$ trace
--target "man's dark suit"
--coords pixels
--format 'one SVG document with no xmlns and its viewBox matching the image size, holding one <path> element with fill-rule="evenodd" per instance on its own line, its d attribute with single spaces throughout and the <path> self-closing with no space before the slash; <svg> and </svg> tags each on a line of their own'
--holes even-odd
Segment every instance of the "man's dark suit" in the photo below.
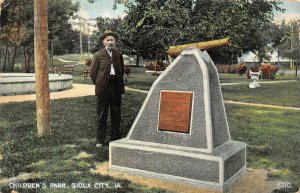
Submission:
<svg viewBox="0 0 300 193">
<path fill-rule="evenodd" d="M 121 137 L 119 128 L 121 120 L 121 96 L 124 92 L 124 83 L 123 79 L 124 71 L 124 65 L 123 58 L 121 52 L 115 49 L 112 52 L 112 58 L 109 54 L 106 49 L 102 49 L 96 53 L 92 61 L 91 68 L 90 76 L 92 80 L 95 85 L 95 93 L 97 97 L 97 110 L 98 118 L 97 139 L 97 143 L 104 144 L 106 136 L 107 128 L 107 121 L 108 111 L 110 108 L 111 118 L 111 127 L 112 125 L 111 134 L 111 140 L 115 140 Z M 113 64 L 115 75 L 110 75 L 111 69 L 111 64 Z"/>
</svg>

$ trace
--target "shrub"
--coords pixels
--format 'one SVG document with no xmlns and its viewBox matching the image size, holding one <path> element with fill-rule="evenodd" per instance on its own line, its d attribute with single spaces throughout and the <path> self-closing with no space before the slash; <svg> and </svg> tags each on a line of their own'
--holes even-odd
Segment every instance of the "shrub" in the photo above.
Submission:
<svg viewBox="0 0 300 193">
<path fill-rule="evenodd" d="M 256 67 L 251 67 L 250 69 L 252 72 L 256 72 L 261 71 L 261 75 L 260 78 L 265 79 L 273 79 L 271 80 L 275 79 L 275 75 L 279 69 L 279 68 L 275 66 L 268 63 L 262 63 L 260 67 L 259 68 L 255 66 Z M 251 71 L 247 70 L 247 74 L 246 72 L 248 78 L 250 79 L 251 78 L 250 73 L 250 72 Z"/>
<path fill-rule="evenodd" d="M 124 65 L 124 72 L 126 75 L 130 75 L 128 74 L 131 73 L 131 67 L 128 65 Z"/>
<path fill-rule="evenodd" d="M 223 65 L 219 65 L 218 68 L 218 72 L 221 73 L 234 73 L 232 74 L 237 73 L 237 67 L 235 66 Z"/>
<path fill-rule="evenodd" d="M 243 75 L 247 70 L 247 68 L 245 64 L 243 63 L 239 64 L 237 67 L 237 71 L 239 75 Z"/>
<path fill-rule="evenodd" d="M 146 66 L 146 68 L 149 70 L 153 70 L 154 72 L 156 67 L 156 71 L 162 71 L 166 69 L 169 64 L 169 62 L 165 60 L 163 61 L 149 61 L 149 62 Z"/>
<path fill-rule="evenodd" d="M 84 59 L 86 60 L 84 61 L 86 66 L 89 66 L 90 68 L 92 61 L 92 59 L 90 58 L 86 58 L 88 59 Z"/>
<path fill-rule="evenodd" d="M 279 68 L 273 65 L 267 63 L 263 63 L 262 65 L 261 63 L 260 70 L 262 73 L 262 78 L 265 79 L 275 79 L 275 75 L 279 69 Z"/>
</svg>

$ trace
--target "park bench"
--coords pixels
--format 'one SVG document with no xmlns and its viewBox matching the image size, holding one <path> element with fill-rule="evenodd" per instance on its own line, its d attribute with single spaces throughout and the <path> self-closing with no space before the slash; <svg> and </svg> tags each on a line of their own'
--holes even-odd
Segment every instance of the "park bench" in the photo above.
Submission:
<svg viewBox="0 0 300 193">
<path fill-rule="evenodd" d="M 88 67 L 89 68 L 84 68 L 84 69 L 81 75 L 84 79 L 84 80 L 88 80 L 87 79 L 90 75 L 90 68 Z M 125 74 L 124 77 L 125 81 L 124 79 L 125 85 L 127 82 L 127 77 L 131 71 L 130 67 L 126 65 L 124 67 Z"/>
<path fill-rule="evenodd" d="M 60 66 L 54 66 L 51 68 L 49 70 L 50 73 L 65 74 L 72 74 L 74 70 L 74 65 L 62 65 Z"/>
<path fill-rule="evenodd" d="M 88 80 L 87 79 L 90 75 L 90 68 L 84 68 L 84 69 L 81 76 L 84 77 L 84 80 Z"/>
</svg>

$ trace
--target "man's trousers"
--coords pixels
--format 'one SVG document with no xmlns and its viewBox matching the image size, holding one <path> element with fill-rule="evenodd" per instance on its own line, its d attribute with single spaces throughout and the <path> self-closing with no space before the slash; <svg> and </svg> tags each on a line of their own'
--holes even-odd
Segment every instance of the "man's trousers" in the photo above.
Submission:
<svg viewBox="0 0 300 193">
<path fill-rule="evenodd" d="M 110 76 L 109 82 L 102 95 L 101 96 L 97 96 L 97 110 L 98 120 L 97 133 L 96 131 L 97 137 L 97 143 L 104 144 L 106 138 L 107 132 L 107 124 L 108 110 L 110 110 L 111 118 L 111 141 L 122 138 L 121 137 L 120 131 L 121 113 L 121 98 L 122 98 L 120 93 L 118 90 L 118 83 L 115 77 L 114 76 Z"/>
</svg>

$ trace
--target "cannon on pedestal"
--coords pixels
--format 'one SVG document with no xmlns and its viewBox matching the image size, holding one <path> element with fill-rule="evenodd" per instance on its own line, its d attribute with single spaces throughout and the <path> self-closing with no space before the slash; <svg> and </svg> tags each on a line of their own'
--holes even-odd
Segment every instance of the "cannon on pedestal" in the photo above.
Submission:
<svg viewBox="0 0 300 193">
<path fill-rule="evenodd" d="M 207 50 L 213 48 L 221 47 L 226 46 L 231 44 L 231 42 L 229 38 L 222 38 L 224 39 L 213 40 L 209 41 L 201 42 L 186 44 L 182 45 L 170 46 L 167 52 L 169 56 L 173 57 L 177 57 L 184 49 L 193 47 L 194 48 L 198 48 L 201 50 Z"/>
</svg>

